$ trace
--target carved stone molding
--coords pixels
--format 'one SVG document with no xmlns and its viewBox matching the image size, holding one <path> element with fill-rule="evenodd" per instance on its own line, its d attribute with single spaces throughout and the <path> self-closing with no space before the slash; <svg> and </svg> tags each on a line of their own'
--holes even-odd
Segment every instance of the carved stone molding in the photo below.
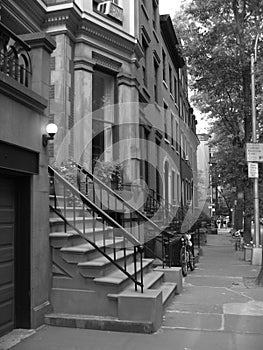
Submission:
<svg viewBox="0 0 263 350">
<path fill-rule="evenodd" d="M 135 43 L 131 43 L 128 45 L 126 40 L 120 37 L 116 32 L 116 34 L 105 30 L 105 28 L 100 27 L 96 27 L 92 24 L 88 25 L 84 24 L 82 24 L 80 29 L 84 32 L 88 33 L 89 35 L 94 37 L 103 42 L 110 44 L 111 46 L 127 52 L 131 54 L 132 53 L 134 52 L 134 47 Z"/>
<path fill-rule="evenodd" d="M 114 60 L 110 58 L 100 54 L 96 52 L 92 52 L 92 57 L 96 64 L 100 65 L 109 69 L 116 72 L 119 72 L 120 68 L 122 65 L 122 63 Z"/>
</svg>

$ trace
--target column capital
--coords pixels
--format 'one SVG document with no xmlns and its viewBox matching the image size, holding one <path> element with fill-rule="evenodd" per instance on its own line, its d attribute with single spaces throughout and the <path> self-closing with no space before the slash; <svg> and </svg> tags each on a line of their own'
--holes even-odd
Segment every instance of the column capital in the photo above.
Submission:
<svg viewBox="0 0 263 350">
<path fill-rule="evenodd" d="M 120 85 L 126 85 L 130 87 L 136 87 L 137 89 L 139 88 L 140 84 L 137 79 L 137 78 L 129 74 L 123 73 L 124 72 L 117 74 L 117 84 Z"/>
</svg>

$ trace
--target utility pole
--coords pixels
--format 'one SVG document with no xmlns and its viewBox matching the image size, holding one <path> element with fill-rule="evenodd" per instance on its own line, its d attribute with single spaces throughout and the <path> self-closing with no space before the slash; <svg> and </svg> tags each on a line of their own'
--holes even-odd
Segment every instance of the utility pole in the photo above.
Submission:
<svg viewBox="0 0 263 350">
<path fill-rule="evenodd" d="M 257 142 L 257 137 L 256 130 L 257 132 L 256 113 L 255 89 L 255 65 L 257 61 L 257 48 L 258 44 L 259 34 L 257 34 L 255 41 L 254 49 L 254 53 L 251 54 L 251 83 L 252 105 L 252 142 L 255 143 Z M 258 178 L 254 178 L 253 180 L 254 190 L 254 242 L 257 249 L 259 247 L 260 235 L 259 212 L 259 203 Z"/>
</svg>

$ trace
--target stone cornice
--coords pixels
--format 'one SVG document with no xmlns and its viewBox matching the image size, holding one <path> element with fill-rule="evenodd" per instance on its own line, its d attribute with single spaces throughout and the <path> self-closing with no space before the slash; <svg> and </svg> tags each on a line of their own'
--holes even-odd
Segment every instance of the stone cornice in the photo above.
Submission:
<svg viewBox="0 0 263 350">
<path fill-rule="evenodd" d="M 56 10 L 48 12 L 45 19 L 44 23 L 44 27 L 49 29 L 49 31 L 52 31 L 52 28 L 64 26 L 66 29 L 74 34 L 77 31 L 81 18 L 79 11 L 76 11 L 75 8 L 65 8 L 67 9 Z"/>
<path fill-rule="evenodd" d="M 99 40 L 102 43 L 104 43 L 111 46 L 112 47 L 128 53 L 131 54 L 134 52 L 135 46 L 135 42 L 131 42 L 119 36 L 118 33 L 110 32 L 105 28 L 103 26 L 99 26 L 91 22 L 87 22 L 87 20 L 83 21 L 80 28 L 78 29 L 83 33 L 85 33 L 94 38 Z"/>
<path fill-rule="evenodd" d="M 63 28 L 64 31 L 67 30 L 76 38 L 82 34 L 99 41 L 100 43 L 108 45 L 121 51 L 127 52 L 130 56 L 134 52 L 134 48 L 136 43 L 135 39 L 131 40 L 132 37 L 118 30 L 113 27 L 109 30 L 108 26 L 104 25 L 106 24 L 101 21 L 100 23 L 95 17 L 87 16 L 83 13 L 75 6 L 67 6 L 59 8 L 58 6 L 54 6 L 54 11 L 50 6 L 46 16 L 44 26 L 47 30 L 48 27 L 48 32 L 52 34 L 53 30 L 55 33 Z"/>
<path fill-rule="evenodd" d="M 109 69 L 116 72 L 119 72 L 120 68 L 122 64 L 122 63 L 105 56 L 100 54 L 96 52 L 93 52 L 92 54 L 92 58 L 96 63 L 97 64 Z"/>
<path fill-rule="evenodd" d="M 32 49 L 35 48 L 44 48 L 47 52 L 52 53 L 56 46 L 56 44 L 54 40 L 47 34 L 42 32 L 37 32 L 39 33 L 33 33 L 22 35 L 19 37 L 28 44 L 29 44 Z"/>
<path fill-rule="evenodd" d="M 0 72 L 0 93 L 4 94 L 12 99 L 41 114 L 43 113 L 48 104 L 47 100 L 30 89 L 24 86 L 15 80 L 5 75 L 4 73 Z"/>
</svg>

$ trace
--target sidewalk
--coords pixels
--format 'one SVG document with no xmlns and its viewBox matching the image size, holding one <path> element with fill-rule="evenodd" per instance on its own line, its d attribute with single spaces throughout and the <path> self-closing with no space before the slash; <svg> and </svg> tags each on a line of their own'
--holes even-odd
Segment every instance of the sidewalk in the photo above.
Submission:
<svg viewBox="0 0 263 350">
<path fill-rule="evenodd" d="M 164 321 L 160 330 L 156 333 L 151 335 L 97 331 L 43 326 L 36 332 L 13 347 L 14 350 L 158 350 L 252 350 L 263 350 L 263 288 L 255 287 L 252 282 L 252 278 L 258 275 L 259 267 L 251 265 L 243 260 L 243 252 L 235 252 L 232 239 L 228 231 L 220 231 L 218 235 L 209 235 L 207 246 L 203 247 L 203 254 L 200 258 L 197 269 L 189 273 L 185 280 L 182 294 L 176 297 L 168 307 L 164 316 Z M 8 349 L 2 345 L 0 338 L 0 350 Z"/>
</svg>

